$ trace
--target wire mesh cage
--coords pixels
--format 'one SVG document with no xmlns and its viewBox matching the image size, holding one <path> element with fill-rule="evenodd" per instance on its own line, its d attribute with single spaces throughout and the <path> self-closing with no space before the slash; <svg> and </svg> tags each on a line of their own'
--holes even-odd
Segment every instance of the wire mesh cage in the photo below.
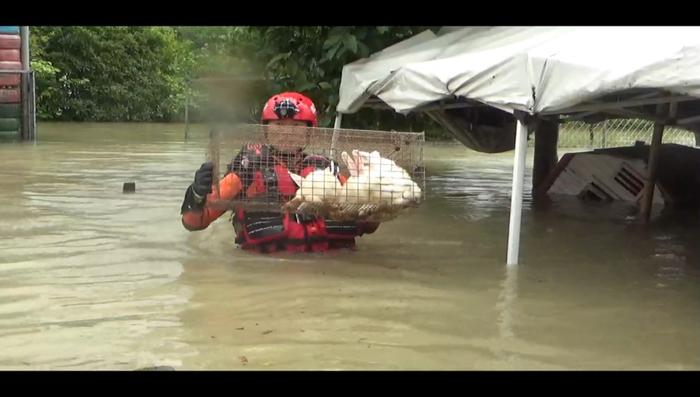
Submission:
<svg viewBox="0 0 700 397">
<path fill-rule="evenodd" d="M 336 220 L 388 221 L 399 215 L 401 211 L 419 205 L 424 199 L 425 172 L 423 165 L 423 146 L 425 138 L 424 132 L 407 132 L 322 128 L 309 127 L 301 125 L 240 125 L 216 126 L 211 130 L 207 158 L 215 164 L 214 190 L 219 189 L 219 179 L 232 173 L 237 176 L 241 186 L 240 192 L 232 198 L 219 190 L 209 204 L 220 209 L 273 212 L 287 211 L 306 216 L 318 216 Z"/>
</svg>

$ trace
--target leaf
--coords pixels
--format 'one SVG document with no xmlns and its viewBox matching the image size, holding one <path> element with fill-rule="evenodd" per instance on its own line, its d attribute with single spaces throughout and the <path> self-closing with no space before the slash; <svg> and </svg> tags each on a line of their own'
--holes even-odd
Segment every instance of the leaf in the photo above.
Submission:
<svg viewBox="0 0 700 397">
<path fill-rule="evenodd" d="M 278 62 L 283 59 L 288 59 L 291 54 L 291 50 L 290 52 L 282 53 L 275 56 L 267 63 L 266 67 L 268 68 L 272 66 Z"/>
<path fill-rule="evenodd" d="M 342 37 L 341 35 L 332 35 L 327 38 L 324 42 L 322 47 L 323 49 L 327 49 L 329 48 L 335 44 L 341 41 Z"/>
<path fill-rule="evenodd" d="M 329 60 L 334 59 L 334 58 L 338 51 L 341 47 L 341 45 L 337 45 L 329 50 L 326 54 L 327 55 L 326 59 Z"/>
<path fill-rule="evenodd" d="M 389 31 L 389 28 L 386 26 L 377 26 L 377 29 L 378 33 L 383 34 Z"/>
<path fill-rule="evenodd" d="M 339 48 L 334 58 L 337 59 L 341 57 L 347 50 L 347 47 L 343 46 L 339 46 Z"/>
<path fill-rule="evenodd" d="M 368 29 L 365 27 L 358 27 L 360 28 L 356 29 L 355 36 L 358 40 L 364 40 L 366 37 L 368 33 Z"/>
<path fill-rule="evenodd" d="M 356 54 L 358 50 L 358 44 L 357 40 L 354 35 L 348 35 L 343 38 L 343 43 L 346 49 L 350 50 L 353 54 Z"/>
<path fill-rule="evenodd" d="M 331 29 L 328 34 L 329 36 L 334 35 L 342 36 L 346 34 L 347 30 L 347 27 L 341 26 L 336 26 Z"/>
<path fill-rule="evenodd" d="M 312 83 L 305 83 L 305 84 L 298 86 L 297 90 L 302 92 L 311 90 L 312 89 L 316 88 L 316 84 Z"/>
<path fill-rule="evenodd" d="M 331 88 L 332 87 L 330 83 L 326 82 L 321 82 L 318 84 L 321 89 L 327 90 Z"/>
<path fill-rule="evenodd" d="M 299 68 L 297 62 L 293 60 L 292 60 L 285 66 L 287 66 L 287 70 L 292 77 L 296 76 L 297 73 Z"/>
<path fill-rule="evenodd" d="M 362 58 L 367 58 L 369 55 L 369 48 L 363 43 L 359 43 L 359 56 Z"/>
</svg>

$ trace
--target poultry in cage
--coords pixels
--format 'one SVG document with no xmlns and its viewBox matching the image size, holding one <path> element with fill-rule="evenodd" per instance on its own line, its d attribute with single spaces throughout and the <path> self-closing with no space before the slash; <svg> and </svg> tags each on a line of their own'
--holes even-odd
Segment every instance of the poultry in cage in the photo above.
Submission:
<svg viewBox="0 0 700 397">
<path fill-rule="evenodd" d="M 420 203 L 424 192 L 408 171 L 397 163 L 401 163 L 412 171 L 417 180 L 421 182 L 423 134 L 319 128 L 297 128 L 293 131 L 277 128 L 273 130 L 264 126 L 238 127 L 238 132 L 249 131 L 247 147 L 253 147 L 261 153 L 251 158 L 236 159 L 229 165 L 238 164 L 238 173 L 247 189 L 245 193 L 229 203 L 212 203 L 237 208 L 249 209 L 256 208 L 275 209 L 325 217 L 329 219 L 386 221 L 397 216 L 401 210 Z M 283 170 L 278 170 L 280 162 L 293 166 L 289 167 L 288 178 L 278 178 Z M 209 158 L 218 160 L 218 153 L 210 153 L 221 149 L 221 144 L 211 144 Z M 299 149 L 284 152 L 275 150 L 280 145 L 294 146 Z M 251 173 L 242 170 L 254 170 L 263 176 L 254 180 Z M 303 167 L 312 164 L 314 171 L 304 174 Z M 404 156 L 395 160 L 388 157 L 398 154 Z M 306 133 L 299 134 L 300 129 Z"/>
</svg>

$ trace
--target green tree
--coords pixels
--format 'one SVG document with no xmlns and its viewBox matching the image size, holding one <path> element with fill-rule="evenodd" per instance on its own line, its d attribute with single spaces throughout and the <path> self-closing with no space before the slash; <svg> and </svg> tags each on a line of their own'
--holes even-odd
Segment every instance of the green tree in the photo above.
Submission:
<svg viewBox="0 0 700 397">
<path fill-rule="evenodd" d="M 265 98 L 277 92 L 291 90 L 304 92 L 314 100 L 320 112 L 320 126 L 330 126 L 334 120 L 343 65 L 364 57 L 431 27 L 412 26 L 394 27 L 373 26 L 189 27 L 32 27 L 32 63 L 37 79 L 37 106 L 39 119 L 45 120 L 98 121 L 168 121 L 181 120 L 186 94 L 191 98 L 190 118 L 201 121 L 230 112 L 233 107 L 225 105 L 232 99 L 241 100 L 239 92 L 247 79 L 260 79 L 264 83 L 244 95 L 250 122 L 258 119 Z M 362 128 L 424 130 L 432 137 L 445 136 L 444 131 L 422 114 L 398 115 L 392 112 L 364 109 L 355 114 L 345 116 L 344 126 Z M 194 78 L 211 76 L 232 80 L 230 88 L 219 84 L 213 89 L 192 84 Z"/>
<path fill-rule="evenodd" d="M 195 61 L 189 43 L 179 39 L 177 32 L 172 28 L 164 27 L 40 27 L 32 29 L 33 66 L 37 74 L 37 106 L 40 118 L 47 119 L 82 121 L 170 121 L 182 112 L 186 81 Z"/>
<path fill-rule="evenodd" d="M 437 27 L 417 26 L 390 27 L 386 26 L 343 26 L 339 27 L 321 26 L 311 26 L 295 27 L 286 26 L 282 27 L 250 27 L 244 40 L 239 40 L 228 49 L 248 59 L 256 65 L 264 65 L 265 76 L 269 84 L 263 96 L 284 90 L 300 91 L 310 96 L 318 106 L 321 115 L 320 126 L 331 126 L 334 118 L 343 66 L 408 38 L 427 29 L 437 30 Z M 448 133 L 433 121 L 421 114 L 399 115 L 394 112 L 364 109 L 355 114 L 345 116 L 343 125 L 355 128 L 399 129 L 404 130 L 424 130 L 431 138 L 449 138 Z M 264 101 L 262 96 L 258 102 Z"/>
<path fill-rule="evenodd" d="M 347 26 L 341 27 L 313 26 L 311 27 L 252 27 L 252 32 L 258 36 L 253 39 L 258 41 L 254 54 L 258 63 L 265 65 L 266 77 L 271 82 L 269 91 L 296 90 L 307 93 L 316 101 L 323 116 L 321 124 L 326 126 L 332 124 L 333 113 L 338 101 L 338 93 L 343 65 L 367 56 L 388 46 L 405 39 L 428 27 L 393 27 Z"/>
</svg>

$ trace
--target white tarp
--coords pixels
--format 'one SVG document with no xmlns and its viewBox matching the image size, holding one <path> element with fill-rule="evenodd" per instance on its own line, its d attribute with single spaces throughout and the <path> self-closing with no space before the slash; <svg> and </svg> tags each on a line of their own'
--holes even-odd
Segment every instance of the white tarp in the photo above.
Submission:
<svg viewBox="0 0 700 397">
<path fill-rule="evenodd" d="M 343 68 L 338 111 L 342 113 L 355 113 L 369 97 L 376 96 L 398 112 L 407 113 L 416 108 L 436 101 L 458 97 L 472 99 L 507 111 L 522 110 L 532 113 L 548 111 L 558 112 L 605 94 L 632 89 L 662 89 L 674 94 L 700 97 L 700 27 L 471 27 L 450 30 L 438 37 L 428 31 L 367 58 L 347 65 Z"/>
</svg>

